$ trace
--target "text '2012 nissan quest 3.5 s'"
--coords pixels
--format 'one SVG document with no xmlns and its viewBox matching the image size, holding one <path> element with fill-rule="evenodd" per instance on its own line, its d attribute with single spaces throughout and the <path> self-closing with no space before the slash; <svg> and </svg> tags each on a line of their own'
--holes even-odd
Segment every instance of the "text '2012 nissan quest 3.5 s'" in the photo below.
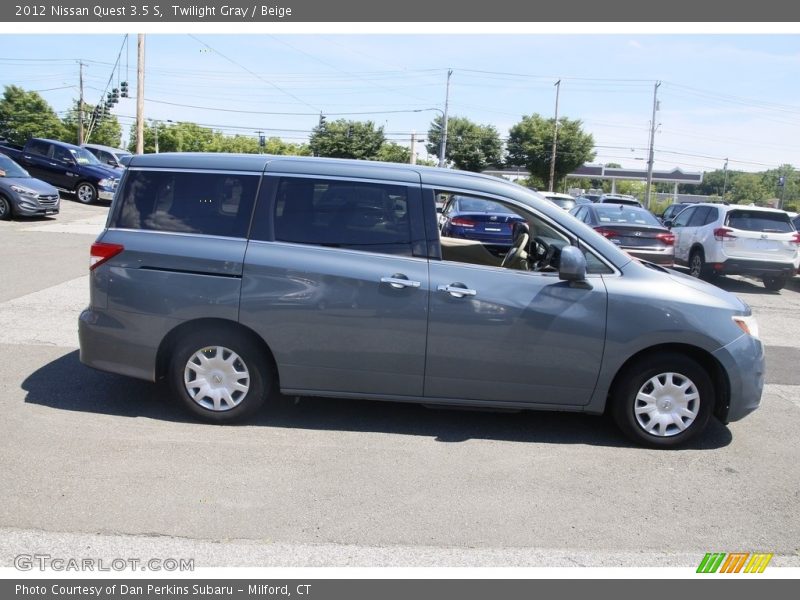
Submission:
<svg viewBox="0 0 800 600">
<path fill-rule="evenodd" d="M 106 228 L 91 249 L 91 304 L 80 316 L 81 361 L 94 368 L 151 381 L 168 379 L 176 395 L 196 415 L 212 422 L 230 422 L 253 414 L 277 391 L 296 396 L 364 398 L 441 405 L 611 413 L 622 430 L 639 443 L 659 447 L 677 446 L 704 429 L 712 414 L 725 423 L 742 418 L 759 406 L 764 379 L 764 352 L 750 308 L 734 296 L 699 280 L 632 258 L 602 236 L 530 190 L 495 178 L 437 168 L 333 159 L 181 153 L 135 156 L 130 160 L 109 213 Z M 465 232 L 500 230 L 503 225 L 477 210 L 460 224 L 461 238 L 440 235 L 435 200 L 455 196 L 517 214 L 510 248 L 487 245 Z"/>
</svg>

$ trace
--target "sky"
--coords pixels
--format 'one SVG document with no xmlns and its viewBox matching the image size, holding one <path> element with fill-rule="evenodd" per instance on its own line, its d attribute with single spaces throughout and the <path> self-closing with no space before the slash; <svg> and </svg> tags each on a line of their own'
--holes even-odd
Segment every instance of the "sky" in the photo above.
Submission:
<svg viewBox="0 0 800 600">
<path fill-rule="evenodd" d="M 706 171 L 722 168 L 727 157 L 730 170 L 760 171 L 788 163 L 800 168 L 800 35 L 664 34 L 551 34 L 467 35 L 463 34 L 387 35 L 321 33 L 305 35 L 265 34 L 216 35 L 207 33 L 146 34 L 145 117 L 149 120 L 197 122 L 231 134 L 256 135 L 256 131 L 303 143 L 323 112 L 328 120 L 339 118 L 370 120 L 383 127 L 389 139 L 408 146 L 413 132 L 423 139 L 431 120 L 444 108 L 447 74 L 451 68 L 449 114 L 496 126 L 502 139 L 522 116 L 535 113 L 553 117 L 557 82 L 560 78 L 559 116 L 582 120 L 584 129 L 594 135 L 597 155 L 593 163 L 618 163 L 630 168 L 646 168 L 655 83 L 660 81 L 654 168 Z M 38 92 L 62 115 L 78 96 L 78 61 L 84 61 L 85 100 L 95 105 L 106 90 L 127 79 L 132 95 L 113 108 L 127 135 L 135 115 L 137 36 L 112 35 L 0 34 L 0 86 L 15 85 Z M 415 148 L 425 158 L 424 143 Z"/>
</svg>

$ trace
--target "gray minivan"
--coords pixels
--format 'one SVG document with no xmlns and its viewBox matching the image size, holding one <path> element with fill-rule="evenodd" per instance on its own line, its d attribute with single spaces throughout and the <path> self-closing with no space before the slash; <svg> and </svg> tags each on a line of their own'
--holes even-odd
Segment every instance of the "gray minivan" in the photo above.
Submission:
<svg viewBox="0 0 800 600">
<path fill-rule="evenodd" d="M 630 257 L 596 232 L 530 190 L 496 178 L 444 169 L 361 161 L 275 156 L 177 153 L 132 157 L 110 210 L 106 228 L 91 248 L 91 305 L 80 315 L 80 359 L 90 367 L 152 381 L 167 379 L 179 399 L 197 416 L 212 422 L 230 422 L 253 414 L 276 391 L 298 396 L 362 398 L 441 405 L 611 413 L 622 430 L 636 442 L 656 447 L 676 446 L 703 430 L 712 414 L 724 423 L 742 418 L 759 406 L 764 379 L 764 352 L 750 308 L 734 296 L 701 281 Z M 525 219 L 514 226 L 512 248 L 499 250 L 472 239 L 444 237 L 438 229 L 435 200 L 454 195 L 503 206 Z"/>
</svg>

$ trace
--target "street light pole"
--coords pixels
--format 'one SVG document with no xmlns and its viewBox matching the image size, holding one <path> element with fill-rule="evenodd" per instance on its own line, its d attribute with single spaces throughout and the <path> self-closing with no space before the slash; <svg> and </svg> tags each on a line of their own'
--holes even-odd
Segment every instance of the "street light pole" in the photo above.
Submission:
<svg viewBox="0 0 800 600">
<path fill-rule="evenodd" d="M 728 158 L 725 159 L 724 168 L 724 177 L 722 195 L 722 201 L 724 204 L 725 200 L 725 197 L 727 185 L 728 173 Z"/>
<path fill-rule="evenodd" d="M 651 202 L 650 201 L 653 172 L 654 154 L 654 139 L 656 127 L 656 113 L 658 109 L 658 104 L 657 95 L 661 82 L 655 82 L 652 115 L 650 136 L 649 153 L 646 185 L 645 206 L 649 210 Z"/>
<path fill-rule="evenodd" d="M 138 34 L 137 53 L 137 96 L 136 119 L 136 154 L 144 154 L 144 71 L 145 49 L 145 38 L 144 34 Z"/>
<path fill-rule="evenodd" d="M 442 123 L 441 140 L 440 138 L 439 160 L 438 167 L 445 167 L 445 156 L 447 143 L 448 125 L 449 92 L 450 86 L 450 79 L 453 73 L 452 69 L 448 69 L 447 77 L 446 96 L 445 104 L 443 114 Z"/>
<path fill-rule="evenodd" d="M 553 193 L 554 189 L 554 182 L 558 133 L 558 112 L 560 88 L 560 79 L 555 83 L 556 91 L 555 111 L 554 124 L 554 130 L 550 164 L 549 183 L 548 190 Z"/>
</svg>

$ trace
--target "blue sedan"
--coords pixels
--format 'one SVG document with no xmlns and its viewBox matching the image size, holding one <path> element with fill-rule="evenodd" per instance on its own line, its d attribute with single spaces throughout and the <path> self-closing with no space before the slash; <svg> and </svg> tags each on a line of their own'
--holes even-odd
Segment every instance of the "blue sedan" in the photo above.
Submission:
<svg viewBox="0 0 800 600">
<path fill-rule="evenodd" d="M 500 250 L 506 250 L 512 246 L 513 237 L 512 233 L 514 224 L 526 220 L 497 202 L 475 197 L 460 196 L 456 195 L 451 197 L 444 207 L 440 220 L 442 237 L 462 238 L 479 241 L 489 246 L 493 246 Z"/>
</svg>

